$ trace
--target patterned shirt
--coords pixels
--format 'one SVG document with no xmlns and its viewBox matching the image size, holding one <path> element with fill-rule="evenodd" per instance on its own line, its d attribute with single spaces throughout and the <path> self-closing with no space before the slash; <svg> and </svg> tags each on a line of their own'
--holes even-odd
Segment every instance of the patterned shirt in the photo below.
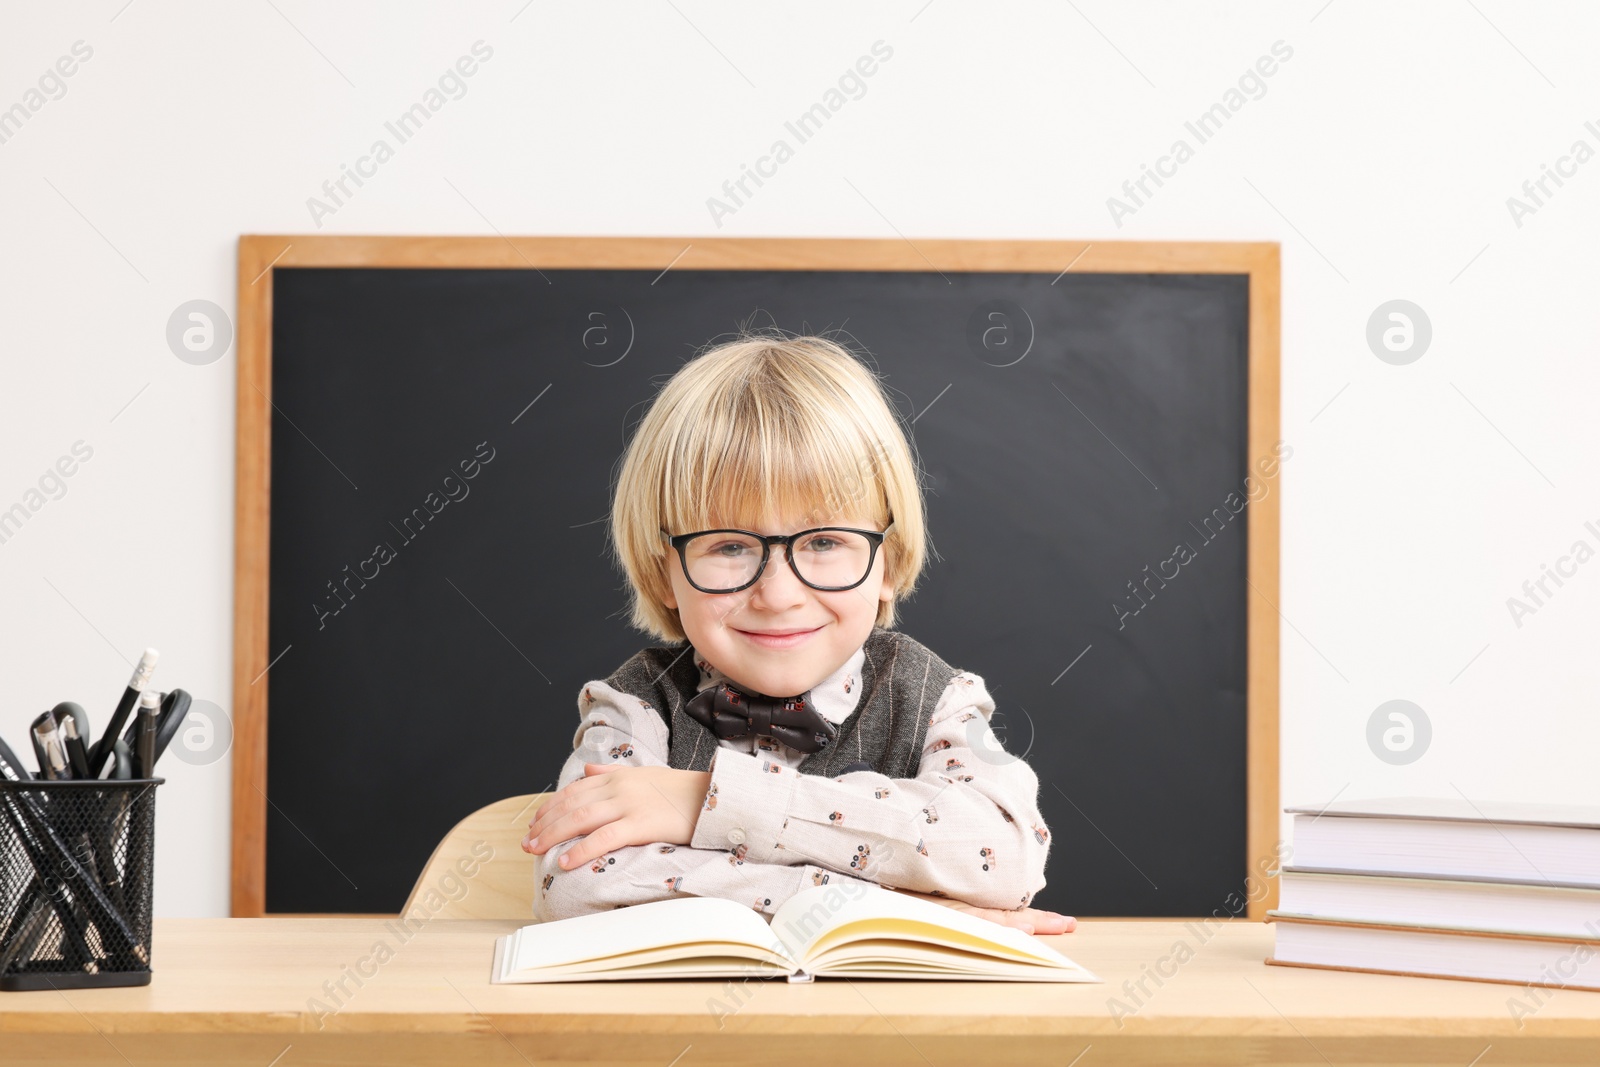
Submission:
<svg viewBox="0 0 1600 1067">
<path fill-rule="evenodd" d="M 958 899 L 977 906 L 1010 909 L 1025 908 L 1044 885 L 1050 833 L 1037 807 L 1038 777 L 1025 760 L 1004 751 L 989 725 L 996 705 L 979 675 L 962 671 L 953 678 L 932 708 L 917 777 L 898 780 L 866 769 L 831 777 L 799 773 L 795 768 L 807 756 L 767 736 L 721 740 L 712 762 L 709 787 L 689 844 L 657 843 L 622 847 L 569 872 L 556 862 L 576 838 L 552 846 L 538 857 L 533 912 L 541 922 L 683 895 L 718 896 L 741 902 L 768 916 L 801 889 L 847 878 Z M 582 689 L 574 748 L 557 781 L 558 790 L 583 776 L 585 762 L 669 767 L 669 734 L 662 715 L 641 699 L 595 679 Z M 814 705 L 829 722 L 842 723 L 858 706 L 865 645 L 811 690 Z M 729 678 L 690 648 L 700 672 L 697 692 Z"/>
</svg>

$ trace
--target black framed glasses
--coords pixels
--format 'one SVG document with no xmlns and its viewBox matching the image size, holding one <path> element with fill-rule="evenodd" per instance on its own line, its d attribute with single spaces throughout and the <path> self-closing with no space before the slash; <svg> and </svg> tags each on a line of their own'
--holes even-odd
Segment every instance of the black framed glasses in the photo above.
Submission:
<svg viewBox="0 0 1600 1067">
<path fill-rule="evenodd" d="M 869 576 L 878 549 L 894 524 L 892 520 L 882 532 L 842 527 L 817 527 L 786 535 L 765 536 L 751 531 L 722 529 L 672 535 L 663 529 L 660 533 L 678 553 L 686 577 L 694 588 L 707 593 L 732 593 L 748 587 L 761 578 L 773 547 L 783 545 L 790 566 L 802 583 L 821 591 L 844 591 L 860 585 Z"/>
</svg>

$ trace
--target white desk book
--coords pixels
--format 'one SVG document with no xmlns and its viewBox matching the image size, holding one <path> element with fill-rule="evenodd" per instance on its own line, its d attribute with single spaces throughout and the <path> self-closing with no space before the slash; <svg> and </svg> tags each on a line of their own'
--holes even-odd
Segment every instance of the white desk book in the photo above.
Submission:
<svg viewBox="0 0 1600 1067">
<path fill-rule="evenodd" d="M 1300 869 L 1402 875 L 1426 878 L 1460 878 L 1600 888 L 1600 806 L 1547 804 L 1440 797 L 1394 797 L 1285 808 L 1296 817 L 1294 827 L 1294 865 Z"/>
<path fill-rule="evenodd" d="M 496 940 L 491 982 L 518 983 L 677 978 L 772 977 L 804 982 L 820 977 L 1077 982 L 1099 982 L 1098 977 L 1025 932 L 943 906 L 875 886 L 840 883 L 807 888 L 786 901 L 768 921 L 747 905 L 717 897 L 681 897 L 525 926 Z"/>
</svg>

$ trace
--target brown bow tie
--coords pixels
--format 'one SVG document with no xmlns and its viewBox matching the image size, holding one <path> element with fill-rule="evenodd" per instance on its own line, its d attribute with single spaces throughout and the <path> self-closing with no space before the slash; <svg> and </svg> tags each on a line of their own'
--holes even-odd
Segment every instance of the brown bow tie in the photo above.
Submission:
<svg viewBox="0 0 1600 1067">
<path fill-rule="evenodd" d="M 774 698 L 745 692 L 728 683 L 717 683 L 703 690 L 687 702 L 686 710 L 689 715 L 712 730 L 719 739 L 737 739 L 752 735 L 770 736 L 796 751 L 807 753 L 816 752 L 831 742 L 836 735 L 836 727 L 825 719 L 813 704 L 810 692 L 788 698 Z"/>
</svg>

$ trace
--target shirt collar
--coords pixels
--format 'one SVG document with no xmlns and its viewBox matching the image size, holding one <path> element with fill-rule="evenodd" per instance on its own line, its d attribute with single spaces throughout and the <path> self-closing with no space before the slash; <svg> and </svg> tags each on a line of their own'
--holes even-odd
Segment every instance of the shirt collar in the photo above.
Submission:
<svg viewBox="0 0 1600 1067">
<path fill-rule="evenodd" d="M 860 701 L 862 690 L 862 667 L 866 658 L 864 643 L 837 669 L 811 688 L 813 703 L 826 720 L 835 724 L 841 723 L 853 712 Z M 702 691 L 714 684 L 725 682 L 737 685 L 725 674 L 700 655 L 697 651 L 693 651 L 693 659 L 699 670 L 699 679 L 696 692 Z"/>
</svg>

